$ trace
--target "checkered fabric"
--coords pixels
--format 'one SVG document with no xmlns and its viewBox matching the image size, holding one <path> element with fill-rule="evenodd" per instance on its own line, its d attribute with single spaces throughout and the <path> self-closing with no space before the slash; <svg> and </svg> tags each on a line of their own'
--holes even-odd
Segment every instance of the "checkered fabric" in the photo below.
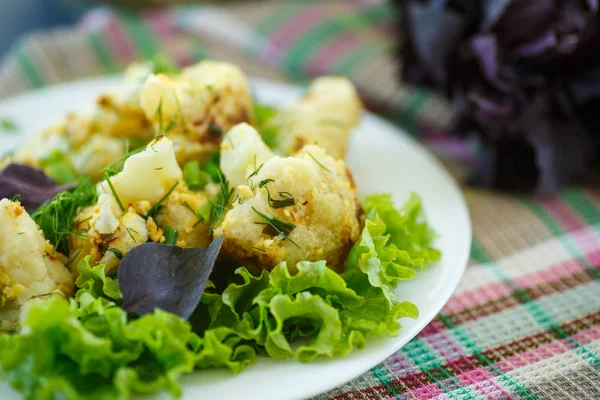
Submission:
<svg viewBox="0 0 600 400">
<path fill-rule="evenodd" d="M 475 232 L 470 265 L 455 294 L 434 321 L 404 348 L 362 376 L 317 398 L 321 399 L 485 399 L 600 399 L 600 191 L 573 187 L 552 198 L 513 196 L 464 188 Z M 241 64 L 249 74 L 276 80 L 301 82 L 320 74 L 341 74 L 352 78 L 370 108 L 387 116 L 411 132 L 429 132 L 423 140 L 450 163 L 455 171 L 463 171 L 471 149 L 440 134 L 452 114 L 443 101 L 424 90 L 399 84 L 393 53 L 396 23 L 392 6 L 381 0 L 305 2 L 247 2 L 181 7 L 134 14 L 109 8 L 93 9 L 76 28 L 63 28 L 31 34 L 18 43 L 0 67 L 0 97 L 68 80 L 120 71 L 129 62 L 164 51 L 184 66 L 207 56 Z"/>
</svg>

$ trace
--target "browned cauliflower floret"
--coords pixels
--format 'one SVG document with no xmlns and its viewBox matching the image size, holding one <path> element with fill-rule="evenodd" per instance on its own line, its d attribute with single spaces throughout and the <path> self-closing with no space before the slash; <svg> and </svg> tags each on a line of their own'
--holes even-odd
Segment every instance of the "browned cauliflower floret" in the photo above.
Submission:
<svg viewBox="0 0 600 400">
<path fill-rule="evenodd" d="M 30 299 L 55 293 L 66 297 L 72 294 L 74 286 L 73 277 L 62 261 L 61 257 L 45 239 L 38 227 L 19 202 L 13 202 L 4 198 L 0 203 L 0 295 L 3 299 L 3 304 L 0 308 L 0 331 L 18 329 L 22 308 Z"/>
<path fill-rule="evenodd" d="M 175 145 L 177 157 L 180 163 L 193 159 L 204 161 L 217 150 L 223 134 L 239 122 L 252 122 L 253 106 L 248 83 L 244 74 L 237 66 L 228 63 L 207 60 L 193 66 L 183 69 L 180 75 L 171 77 L 164 74 L 152 75 L 145 82 L 141 92 L 141 104 L 147 116 L 154 124 L 157 130 L 169 130 L 169 134 Z"/>
<path fill-rule="evenodd" d="M 359 123 L 362 107 L 361 102 L 355 89 L 351 82 L 345 78 L 337 77 L 322 77 L 315 80 L 306 95 L 298 102 L 278 112 L 272 122 L 278 133 L 276 151 L 283 155 L 291 155 L 302 149 L 306 144 L 317 144 L 326 150 L 329 155 L 337 159 L 344 158 L 350 133 Z"/>
<path fill-rule="evenodd" d="M 359 236 L 359 222 L 357 216 L 357 200 L 354 187 L 344 162 L 330 156 L 320 147 L 311 145 L 305 147 L 293 157 L 281 158 L 276 156 L 269 159 L 256 169 L 245 185 L 238 186 L 239 200 L 233 203 L 231 211 L 227 212 L 222 225 L 215 230 L 215 237 L 225 235 L 223 247 L 227 253 L 241 262 L 254 264 L 270 269 L 284 261 L 292 266 L 301 261 L 326 260 L 329 267 L 342 271 L 349 249 Z M 227 148 L 224 140 L 222 161 L 245 150 L 238 148 Z M 281 236 L 277 231 L 287 233 Z"/>
</svg>

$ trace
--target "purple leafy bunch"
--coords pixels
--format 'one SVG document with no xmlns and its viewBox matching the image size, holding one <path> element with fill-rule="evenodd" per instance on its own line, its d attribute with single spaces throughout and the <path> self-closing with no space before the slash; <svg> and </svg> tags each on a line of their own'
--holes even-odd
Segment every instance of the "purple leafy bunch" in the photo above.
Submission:
<svg viewBox="0 0 600 400">
<path fill-rule="evenodd" d="M 474 181 L 480 185 L 510 190 L 552 193 L 582 175 L 597 161 L 600 150 L 600 61 L 599 0 L 396 0 L 400 10 L 402 41 L 400 52 L 403 79 L 411 83 L 432 86 L 451 100 L 457 114 L 450 131 L 462 135 L 476 135 L 482 146 L 481 167 Z"/>
</svg>

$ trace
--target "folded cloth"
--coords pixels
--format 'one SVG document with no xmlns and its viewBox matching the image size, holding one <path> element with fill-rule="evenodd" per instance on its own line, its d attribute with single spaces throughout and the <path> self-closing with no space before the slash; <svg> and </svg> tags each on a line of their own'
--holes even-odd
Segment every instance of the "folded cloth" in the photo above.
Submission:
<svg viewBox="0 0 600 400">
<path fill-rule="evenodd" d="M 572 187 L 554 198 L 518 197 L 468 189 L 464 191 L 471 213 L 474 234 L 470 265 L 453 298 L 421 334 L 393 356 L 360 377 L 317 398 L 321 399 L 388 399 L 392 398 L 509 399 L 600 399 L 600 191 Z M 184 66 L 206 56 L 239 63 L 250 75 L 301 83 L 318 74 L 345 74 L 354 81 L 370 109 L 382 112 L 413 133 L 430 126 L 427 142 L 436 152 L 467 160 L 470 147 L 446 140 L 441 131 L 451 115 L 445 103 L 427 91 L 402 85 L 397 79 L 397 67 L 392 54 L 396 36 L 394 11 L 386 1 L 376 0 L 301 2 L 244 2 L 155 10 L 136 14 L 105 8 L 93 9 L 77 27 L 34 33 L 22 40 L 0 66 L 0 97 L 63 81 L 120 71 L 127 63 L 163 51 Z"/>
</svg>

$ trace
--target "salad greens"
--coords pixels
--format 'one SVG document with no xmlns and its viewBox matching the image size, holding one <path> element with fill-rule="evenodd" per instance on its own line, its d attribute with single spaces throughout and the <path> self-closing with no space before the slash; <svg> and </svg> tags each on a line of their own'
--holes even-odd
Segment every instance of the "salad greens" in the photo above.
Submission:
<svg viewBox="0 0 600 400">
<path fill-rule="evenodd" d="M 395 210 L 389 196 L 375 195 L 366 198 L 363 204 L 367 217 L 366 225 L 359 240 L 350 251 L 345 273 L 339 274 L 328 268 L 325 261 L 303 262 L 293 266 L 282 263 L 272 270 L 255 273 L 244 267 L 238 267 L 232 277 L 225 264 L 216 267 L 201 297 L 201 303 L 187 321 L 173 314 L 151 307 L 140 317 L 131 316 L 119 306 L 122 290 L 127 304 L 127 293 L 135 279 L 127 278 L 127 255 L 119 271 L 119 285 L 104 273 L 104 266 L 90 267 L 88 258 L 79 263 L 80 276 L 76 283 L 80 289 L 75 299 L 67 300 L 60 296 L 32 304 L 20 335 L 0 334 L 0 363 L 8 381 L 29 399 L 124 399 L 133 393 L 152 393 L 165 389 L 174 396 L 182 394 L 176 379 L 198 368 L 226 367 L 237 373 L 253 362 L 257 354 L 265 354 L 278 359 L 295 358 L 302 362 L 310 362 L 319 356 L 340 357 L 365 346 L 367 335 L 395 335 L 400 327 L 397 318 L 417 318 L 418 310 L 412 303 L 396 301 L 393 289 L 401 280 L 410 279 L 424 266 L 439 259 L 440 253 L 431 246 L 435 235 L 423 219 L 420 199 L 414 194 L 401 210 Z M 299 347 L 290 345 L 297 338 L 304 338 Z"/>
</svg>

